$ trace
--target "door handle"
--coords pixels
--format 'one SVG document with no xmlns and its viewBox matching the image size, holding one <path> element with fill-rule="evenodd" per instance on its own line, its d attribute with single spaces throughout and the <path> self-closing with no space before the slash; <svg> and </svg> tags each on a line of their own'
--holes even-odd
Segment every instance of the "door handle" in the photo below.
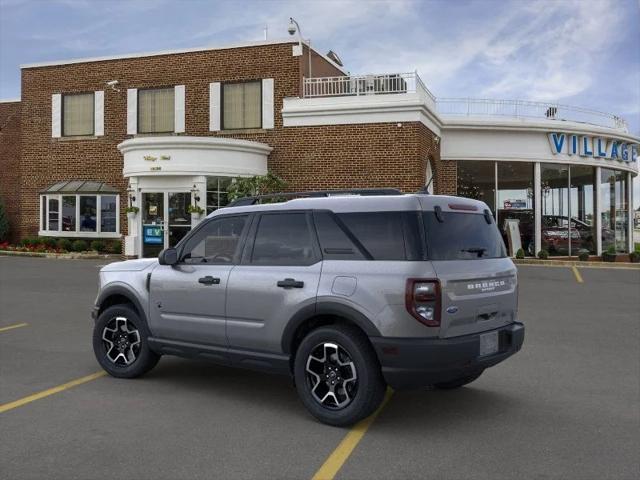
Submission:
<svg viewBox="0 0 640 480">
<path fill-rule="evenodd" d="M 198 282 L 202 284 L 209 285 L 214 285 L 220 284 L 220 278 L 215 278 L 211 276 L 204 276 L 206 277 L 199 278 Z"/>
<path fill-rule="evenodd" d="M 304 286 L 304 282 L 302 281 L 298 281 L 294 279 L 290 278 L 285 279 L 277 282 L 277 286 L 283 288 L 303 288 Z"/>
</svg>

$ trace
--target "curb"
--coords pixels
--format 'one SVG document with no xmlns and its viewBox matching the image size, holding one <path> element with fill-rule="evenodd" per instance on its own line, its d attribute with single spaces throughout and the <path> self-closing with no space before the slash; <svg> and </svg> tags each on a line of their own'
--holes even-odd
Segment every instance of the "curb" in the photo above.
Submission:
<svg viewBox="0 0 640 480">
<path fill-rule="evenodd" d="M 598 268 L 607 269 L 619 269 L 640 270 L 640 264 L 634 263 L 630 263 L 600 262 L 557 260 L 521 259 L 511 259 L 517 265 L 535 266 L 562 267 Z"/>
<path fill-rule="evenodd" d="M 61 259 L 64 260 L 97 260 L 95 259 L 104 260 L 122 260 L 124 256 L 117 254 L 106 254 L 92 253 L 88 254 L 80 253 L 57 253 L 35 252 L 7 251 L 5 250 L 0 250 L 0 256 L 32 257 Z"/>
</svg>

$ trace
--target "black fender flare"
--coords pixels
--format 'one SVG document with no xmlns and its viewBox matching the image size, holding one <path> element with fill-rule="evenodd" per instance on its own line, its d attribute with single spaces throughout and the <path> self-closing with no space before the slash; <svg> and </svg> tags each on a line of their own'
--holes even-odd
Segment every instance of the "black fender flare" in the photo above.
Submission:
<svg viewBox="0 0 640 480">
<path fill-rule="evenodd" d="M 107 298 L 116 295 L 125 297 L 135 306 L 143 321 L 148 325 L 146 312 L 136 294 L 129 288 L 121 284 L 113 284 L 107 286 L 100 291 L 95 303 L 96 310 L 101 309 L 102 305 Z"/>
<path fill-rule="evenodd" d="M 281 343 L 282 351 L 287 354 L 291 354 L 291 346 L 293 342 L 295 333 L 302 324 L 309 319 L 321 315 L 328 315 L 341 317 L 354 324 L 363 330 L 368 337 L 379 337 L 381 334 L 377 327 L 365 315 L 354 308 L 341 303 L 329 301 L 322 301 L 315 304 L 305 306 L 293 315 L 287 324 L 283 332 Z"/>
</svg>

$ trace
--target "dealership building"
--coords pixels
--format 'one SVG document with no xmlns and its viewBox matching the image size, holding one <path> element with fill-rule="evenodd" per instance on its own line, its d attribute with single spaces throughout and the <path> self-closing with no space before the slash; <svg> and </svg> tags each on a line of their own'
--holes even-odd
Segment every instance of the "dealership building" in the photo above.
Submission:
<svg viewBox="0 0 640 480">
<path fill-rule="evenodd" d="M 199 206 L 208 213 L 228 203 L 227 190 L 234 178 L 273 173 L 285 180 L 289 191 L 328 189 L 394 187 L 406 192 L 426 191 L 480 199 L 488 204 L 512 252 L 521 248 L 530 256 L 543 249 L 557 256 L 574 255 L 585 249 L 595 256 L 612 248 L 619 252 L 631 251 L 633 239 L 632 178 L 638 174 L 638 137 L 630 134 L 623 118 L 585 108 L 538 102 L 435 97 L 416 73 L 351 75 L 332 51 L 326 56 L 288 40 L 30 64 L 21 66 L 21 99 L 0 102 L 0 192 L 10 219 L 13 240 L 35 235 L 65 238 L 122 239 L 126 256 L 155 256 L 161 248 L 176 244 L 201 218 L 187 212 L 188 205 Z M 138 211 L 127 214 L 126 207 L 137 207 Z"/>
</svg>

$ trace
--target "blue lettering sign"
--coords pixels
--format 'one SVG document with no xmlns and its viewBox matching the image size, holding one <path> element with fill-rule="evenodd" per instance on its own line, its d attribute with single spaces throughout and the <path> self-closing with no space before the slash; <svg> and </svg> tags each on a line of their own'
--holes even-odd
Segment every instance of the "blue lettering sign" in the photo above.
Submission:
<svg viewBox="0 0 640 480">
<path fill-rule="evenodd" d="M 600 157 L 605 157 L 607 153 L 605 147 L 604 149 L 603 145 L 606 146 L 606 142 L 601 138 L 597 138 L 597 156 Z"/>
<path fill-rule="evenodd" d="M 614 140 L 612 140 L 611 143 L 611 149 L 610 158 L 613 159 L 617 159 L 619 158 L 618 149 L 618 142 Z"/>
<path fill-rule="evenodd" d="M 557 154 L 562 153 L 563 148 L 565 139 L 565 133 L 552 133 L 548 135 L 553 154 Z"/>
<path fill-rule="evenodd" d="M 583 156 L 593 156 L 593 152 L 591 142 L 591 137 L 586 136 L 582 136 L 584 137 L 581 137 L 581 148 L 580 155 Z"/>
<path fill-rule="evenodd" d="M 569 150 L 569 155 L 577 155 L 578 153 L 578 136 L 576 135 L 571 135 L 571 142 Z"/>
<path fill-rule="evenodd" d="M 629 157 L 628 152 L 628 146 L 626 143 L 622 143 L 624 144 L 621 144 L 620 149 L 621 155 L 620 155 L 622 160 L 626 162 L 627 162 Z"/>
</svg>

